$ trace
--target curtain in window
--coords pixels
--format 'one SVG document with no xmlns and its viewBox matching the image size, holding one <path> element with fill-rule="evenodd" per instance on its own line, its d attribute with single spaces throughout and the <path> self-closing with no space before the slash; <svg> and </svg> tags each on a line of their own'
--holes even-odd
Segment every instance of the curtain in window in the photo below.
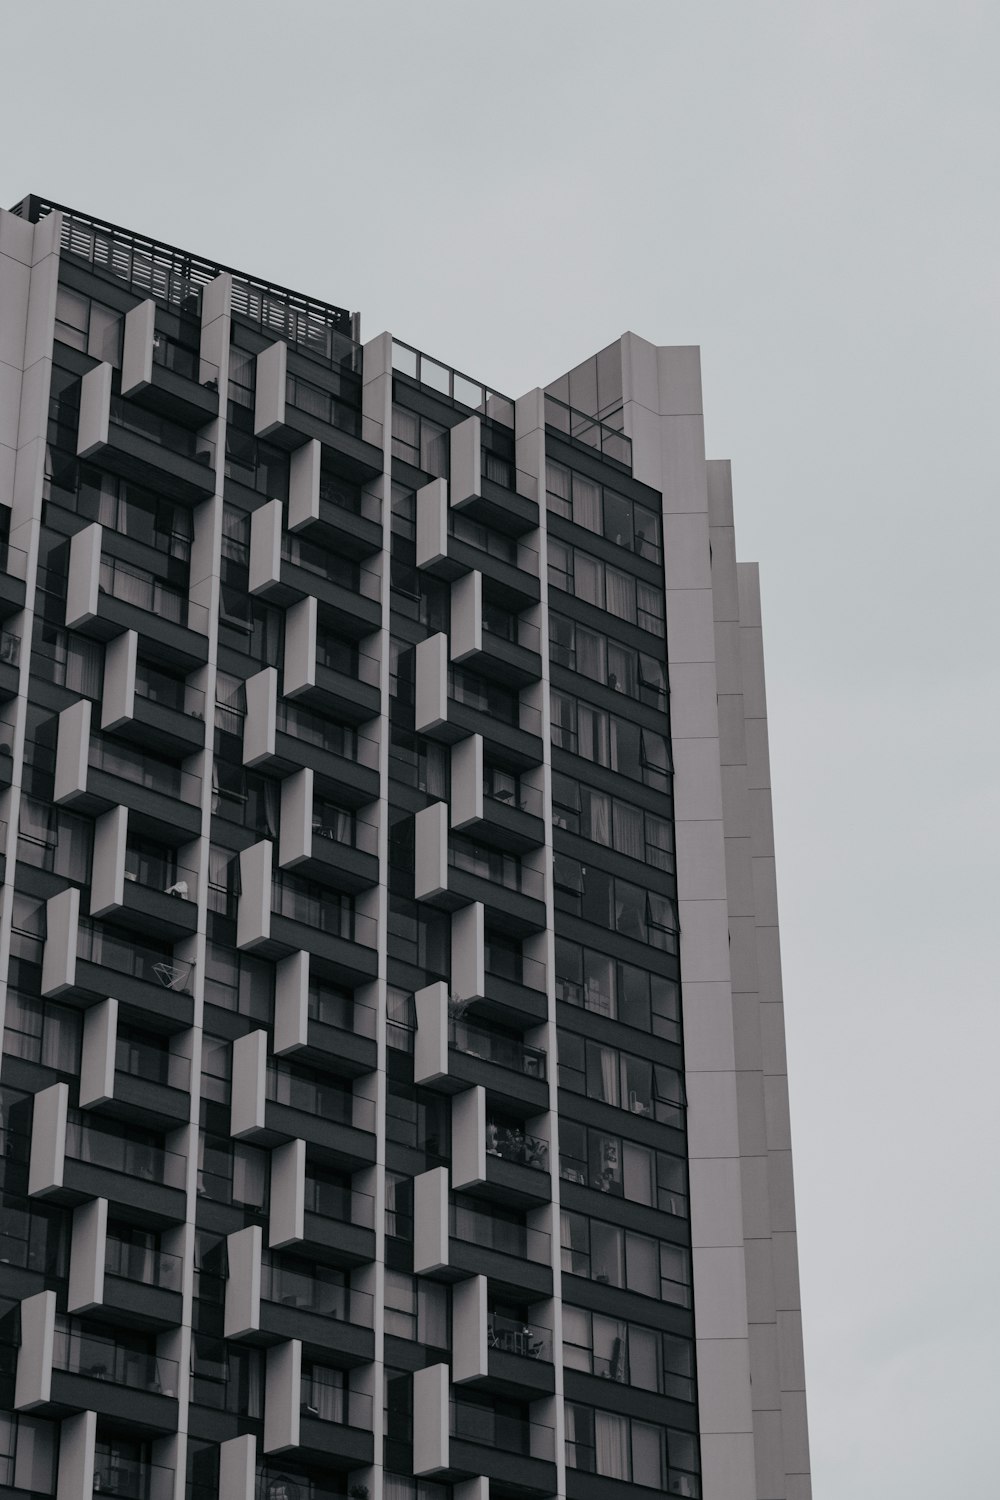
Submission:
<svg viewBox="0 0 1000 1500">
<path fill-rule="evenodd" d="M 573 498 L 573 521 L 578 525 L 598 534 L 602 533 L 601 502 L 601 490 L 599 484 L 574 473 L 572 486 Z"/>
<path fill-rule="evenodd" d="M 233 1202 L 263 1207 L 266 1193 L 265 1164 L 269 1158 L 264 1151 L 238 1143 L 234 1146 L 233 1159 Z"/>
<path fill-rule="evenodd" d="M 644 858 L 643 814 L 640 809 L 616 801 L 614 805 L 614 848 L 629 857 L 639 860 Z"/>
<path fill-rule="evenodd" d="M 587 815 L 584 830 L 585 835 L 595 842 L 611 848 L 612 838 L 611 799 L 608 794 L 590 789 L 582 788 Z"/>
<path fill-rule="evenodd" d="M 610 1016 L 614 1015 L 614 988 L 612 959 L 587 949 L 585 957 L 586 1008 L 601 1014 Z"/>
<path fill-rule="evenodd" d="M 656 587 L 637 579 L 636 587 L 639 618 L 639 624 L 648 631 L 660 636 L 664 636 L 663 612 L 664 614 L 663 593 Z"/>
<path fill-rule="evenodd" d="M 605 581 L 608 611 L 621 619 L 635 623 L 636 615 L 635 581 L 632 576 L 609 566 L 605 568 Z"/>
<path fill-rule="evenodd" d="M 626 1284 L 628 1289 L 644 1295 L 655 1297 L 659 1295 L 658 1243 L 648 1237 L 629 1233 L 627 1237 L 627 1277 Z"/>
<path fill-rule="evenodd" d="M 577 550 L 574 559 L 574 578 L 577 597 L 600 608 L 604 608 L 603 587 L 603 565 L 595 559 Z"/>
<path fill-rule="evenodd" d="M 608 670 L 607 683 L 613 689 L 630 697 L 636 697 L 638 693 L 637 668 L 637 658 L 634 652 L 613 642 L 608 643 Z"/>
<path fill-rule="evenodd" d="M 629 1457 L 628 1422 L 626 1417 L 595 1410 L 595 1440 L 597 1473 L 604 1477 L 629 1480 Z"/>
<path fill-rule="evenodd" d="M 546 466 L 546 486 L 548 497 L 548 508 L 557 514 L 569 518 L 571 514 L 570 499 L 570 470 L 547 459 Z"/>
<path fill-rule="evenodd" d="M 606 681 L 606 643 L 604 638 L 578 626 L 576 630 L 576 651 L 575 670 L 594 681 L 601 682 Z"/>
<path fill-rule="evenodd" d="M 593 1052 L 597 1053 L 599 1060 L 599 1082 L 600 1092 L 597 1097 L 609 1105 L 618 1106 L 620 1102 L 619 1087 L 618 1053 L 614 1048 L 598 1047 L 588 1048 L 588 1063 Z"/>
<path fill-rule="evenodd" d="M 616 1227 L 595 1219 L 590 1222 L 591 1252 L 591 1274 L 594 1279 L 615 1286 L 625 1285 L 623 1273 L 624 1265 L 622 1231 Z"/>
<path fill-rule="evenodd" d="M 615 716 L 611 722 L 611 767 L 623 775 L 639 780 L 639 769 L 640 731 L 638 726 Z"/>
<path fill-rule="evenodd" d="M 583 757 L 597 764 L 608 765 L 608 714 L 581 702 L 578 706 L 578 753 Z"/>
</svg>

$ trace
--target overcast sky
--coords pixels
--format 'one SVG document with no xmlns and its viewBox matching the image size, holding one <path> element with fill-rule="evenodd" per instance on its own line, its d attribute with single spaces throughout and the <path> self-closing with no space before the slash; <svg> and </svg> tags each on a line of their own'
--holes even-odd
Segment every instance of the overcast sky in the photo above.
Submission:
<svg viewBox="0 0 1000 1500">
<path fill-rule="evenodd" d="M 630 328 L 654 342 L 702 345 L 709 456 L 732 458 L 739 554 L 761 564 L 814 1489 L 817 1500 L 926 1500 L 997 1493 L 997 928 L 997 414 L 1000 13 L 996 0 L 588 3 L 578 0 L 375 3 L 0 3 L 0 196 L 6 207 L 32 191 L 362 312 L 365 338 L 385 329 L 513 396 L 553 378 Z"/>
</svg>

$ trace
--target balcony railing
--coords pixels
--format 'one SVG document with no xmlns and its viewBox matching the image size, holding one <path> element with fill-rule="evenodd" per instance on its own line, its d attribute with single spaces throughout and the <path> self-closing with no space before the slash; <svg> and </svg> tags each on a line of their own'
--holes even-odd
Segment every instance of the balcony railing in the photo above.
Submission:
<svg viewBox="0 0 1000 1500">
<path fill-rule="evenodd" d="M 369 1038 L 376 1037 L 377 1015 L 375 1008 L 360 1001 L 356 996 L 344 995 L 311 985 L 308 998 L 308 1019 L 322 1024 L 353 1032 L 357 1035 Z"/>
<path fill-rule="evenodd" d="M 135 677 L 135 696 L 149 702 L 156 703 L 197 720 L 204 720 L 205 710 L 205 692 L 140 661 L 137 665 Z"/>
<path fill-rule="evenodd" d="M 340 725 L 293 702 L 281 699 L 277 711 L 277 727 L 279 731 L 338 756 L 355 761 L 365 767 L 376 768 L 378 764 L 378 741 L 349 726 Z"/>
<path fill-rule="evenodd" d="M 449 1216 L 450 1234 L 456 1239 L 542 1264 L 550 1264 L 550 1237 L 548 1233 L 495 1217 L 486 1210 L 463 1204 L 450 1204 Z"/>
<path fill-rule="evenodd" d="M 183 1261 L 180 1256 L 160 1250 L 156 1250 L 123 1241 L 109 1233 L 106 1243 L 105 1260 L 106 1274 L 134 1281 L 164 1290 L 180 1292 L 181 1288 Z"/>
<path fill-rule="evenodd" d="M 517 858 L 486 846 L 480 846 L 457 840 L 449 842 L 448 866 L 538 900 L 544 900 L 544 881 L 542 872 L 524 864 Z"/>
<path fill-rule="evenodd" d="M 350 1090 L 293 1071 L 290 1064 L 273 1061 L 267 1065 L 266 1097 L 272 1101 L 318 1117 L 322 1120 L 355 1127 L 370 1132 L 375 1130 L 375 1101 L 361 1096 L 354 1096 Z"/>
<path fill-rule="evenodd" d="M 66 1129 L 66 1155 L 73 1160 L 125 1173 L 136 1178 L 182 1189 L 185 1184 L 186 1159 L 176 1153 L 102 1129 L 93 1123 L 72 1117 L 72 1111 Z"/>
<path fill-rule="evenodd" d="M 91 737 L 87 763 L 92 768 L 123 779 L 197 807 L 201 800 L 201 778 L 133 747 L 120 745 L 95 733 Z"/>
<path fill-rule="evenodd" d="M 546 970 L 544 964 L 526 956 L 512 954 L 503 949 L 498 949 L 487 943 L 485 957 L 485 971 L 487 975 L 519 984 L 543 993 L 546 989 Z"/>
<path fill-rule="evenodd" d="M 119 1500 L 173 1500 L 175 1478 L 174 1471 L 159 1465 L 137 1460 L 104 1456 L 98 1452 L 94 1460 L 93 1493 L 115 1497 Z"/>
<path fill-rule="evenodd" d="M 368 1328 L 373 1326 L 373 1298 L 371 1294 L 352 1289 L 339 1282 L 327 1280 L 320 1274 L 309 1274 L 264 1260 L 261 1269 L 261 1296 L 264 1300 L 294 1307 Z"/>
<path fill-rule="evenodd" d="M 218 389 L 219 367 L 201 357 L 199 351 L 160 331 L 155 331 L 153 343 L 153 364 L 168 369 L 181 376 L 206 387 Z"/>
<path fill-rule="evenodd" d="M 110 418 L 111 424 L 151 440 L 168 451 L 204 464 L 211 468 L 215 466 L 216 445 L 212 440 L 180 424 L 135 405 L 121 397 L 112 395 L 110 405 Z"/>
<path fill-rule="evenodd" d="M 258 1466 L 255 1475 L 254 1500 L 343 1500 L 344 1491 L 340 1488 L 332 1489 L 308 1476 L 298 1474 L 290 1475 L 288 1470 L 277 1466 L 272 1469 L 265 1466 Z M 218 1500 L 218 1490 L 214 1489 L 201 1495 L 189 1495 L 188 1500 Z"/>
<path fill-rule="evenodd" d="M 289 373 L 287 377 L 286 394 L 287 406 L 309 417 L 313 417 L 327 425 L 355 437 L 359 437 L 373 446 L 382 447 L 384 430 L 381 423 L 363 414 L 354 406 L 340 396 L 314 384 L 296 374 Z"/>
<path fill-rule="evenodd" d="M 85 918 L 79 921 L 77 954 L 79 959 L 112 969 L 120 973 L 185 994 L 190 994 L 193 968 L 190 963 L 176 962 L 162 950 L 116 936 Z"/>
<path fill-rule="evenodd" d="M 116 1070 L 138 1079 L 188 1092 L 190 1084 L 190 1060 L 182 1055 L 169 1052 L 152 1044 L 147 1044 L 119 1036 L 116 1042 L 115 1064 Z"/>
<path fill-rule="evenodd" d="M 170 852 L 156 854 L 126 847 L 124 877 L 126 881 L 154 892 L 167 894 L 177 899 L 193 902 L 197 899 L 197 871 L 191 867 L 178 864 Z"/>
<path fill-rule="evenodd" d="M 541 788 L 516 779 L 512 776 L 507 776 L 501 781 L 488 775 L 484 778 L 483 787 L 484 797 L 488 800 L 540 817 L 544 816 L 544 800 Z"/>
<path fill-rule="evenodd" d="M 378 658 L 356 649 L 348 643 L 319 631 L 317 637 L 317 665 L 353 678 L 357 682 L 378 687 L 380 679 L 380 665 Z"/>
<path fill-rule="evenodd" d="M 449 1404 L 450 1412 L 449 1428 L 452 1437 L 515 1454 L 553 1461 L 555 1452 L 554 1430 L 548 1426 L 494 1411 L 491 1407 L 481 1407 L 452 1400 Z"/>
<path fill-rule="evenodd" d="M 316 799 L 313 806 L 312 829 L 313 838 L 353 848 L 359 851 L 374 854 L 378 852 L 378 824 L 353 812 Z"/>
<path fill-rule="evenodd" d="M 477 1057 L 501 1067 L 541 1080 L 546 1078 L 546 1053 L 540 1049 L 528 1046 L 512 1038 L 496 1035 L 483 1028 L 462 1020 L 452 1020 L 449 1024 L 449 1044 L 466 1055 Z"/>
<path fill-rule="evenodd" d="M 102 558 L 99 579 L 100 592 L 125 603 L 133 605 L 166 620 L 202 634 L 207 634 L 209 619 L 208 609 L 190 601 L 185 591 L 162 580 L 149 571 L 116 559 Z"/>
<path fill-rule="evenodd" d="M 485 1132 L 487 1154 L 516 1164 L 542 1171 L 547 1170 L 548 1154 L 548 1143 L 543 1139 L 525 1132 L 518 1127 L 508 1126 L 487 1122 Z"/>
<path fill-rule="evenodd" d="M 623 432 L 592 416 L 582 412 L 547 394 L 545 398 L 545 424 L 551 426 L 574 442 L 593 449 L 605 456 L 613 459 L 631 469 L 632 465 L 632 442 Z"/>
<path fill-rule="evenodd" d="M 498 532 L 460 512 L 450 511 L 448 518 L 449 533 L 458 541 L 464 542 L 536 578 L 539 576 L 539 556 L 537 550 L 526 543 Z"/>
<path fill-rule="evenodd" d="M 378 574 L 332 552 L 329 548 L 317 545 L 299 536 L 282 533 L 281 556 L 283 560 L 360 596 L 377 601 L 381 596 L 381 581 Z"/>
<path fill-rule="evenodd" d="M 435 360 L 413 347 L 394 339 L 392 347 L 392 360 L 393 368 L 476 412 L 484 414 L 508 427 L 514 427 L 514 401 L 483 384 Z"/>
<path fill-rule="evenodd" d="M 366 1229 L 373 1229 L 375 1221 L 375 1199 L 370 1195 L 307 1175 L 305 1179 L 304 1207 L 307 1211 L 329 1220 Z"/>
<path fill-rule="evenodd" d="M 53 1350 L 53 1368 L 71 1373 L 83 1375 L 142 1390 L 173 1396 L 177 1393 L 178 1364 L 175 1360 L 129 1349 L 113 1340 L 74 1329 L 68 1319 L 57 1314 Z"/>
<path fill-rule="evenodd" d="M 539 627 L 522 617 L 490 610 L 484 607 L 482 615 L 482 629 L 487 636 L 506 641 L 537 653 L 541 647 L 541 637 Z"/>
<path fill-rule="evenodd" d="M 276 875 L 272 879 L 272 911 L 276 914 L 309 926 L 323 933 L 368 947 L 375 947 L 377 942 L 377 919 L 354 911 L 350 903 L 337 901 L 326 893 L 318 891 L 308 885 L 296 883 L 293 877 Z"/>
<path fill-rule="evenodd" d="M 345 1389 L 342 1385 L 321 1379 L 315 1371 L 312 1375 L 304 1374 L 301 1381 L 300 1411 L 302 1416 L 368 1431 L 371 1431 L 372 1409 L 371 1397 L 362 1392 Z"/>
<path fill-rule="evenodd" d="M 319 488 L 319 498 L 321 506 L 330 506 L 375 522 L 381 522 L 381 503 L 379 497 L 353 486 L 348 486 L 328 475 L 321 473 Z"/>
</svg>

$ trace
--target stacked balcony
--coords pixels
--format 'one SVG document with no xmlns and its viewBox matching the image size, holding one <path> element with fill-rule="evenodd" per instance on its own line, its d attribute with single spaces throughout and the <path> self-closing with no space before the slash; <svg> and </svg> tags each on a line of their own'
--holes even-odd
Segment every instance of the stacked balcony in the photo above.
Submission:
<svg viewBox="0 0 1000 1500">
<path fill-rule="evenodd" d="M 280 340 L 261 351 L 256 358 L 256 395 L 253 433 L 293 452 L 315 441 L 338 474 L 358 484 L 372 479 L 384 472 L 382 425 L 365 416 L 337 389 L 340 383 L 335 372 L 321 370 L 299 354 L 290 352 L 287 344 Z"/>
<path fill-rule="evenodd" d="M 206 426 L 219 415 L 219 368 L 201 355 L 200 349 L 178 337 L 179 322 L 149 298 L 133 307 L 125 317 L 121 377 L 122 395 L 146 410 L 194 431 Z"/>
<path fill-rule="evenodd" d="M 158 492 L 181 503 L 195 505 L 214 494 L 216 483 L 216 456 L 214 442 L 198 430 L 212 419 L 198 420 L 198 427 L 189 426 L 113 391 L 113 368 L 104 362 L 87 371 L 81 382 L 77 456 L 92 458 L 104 468 L 128 480 L 154 484 Z"/>
</svg>

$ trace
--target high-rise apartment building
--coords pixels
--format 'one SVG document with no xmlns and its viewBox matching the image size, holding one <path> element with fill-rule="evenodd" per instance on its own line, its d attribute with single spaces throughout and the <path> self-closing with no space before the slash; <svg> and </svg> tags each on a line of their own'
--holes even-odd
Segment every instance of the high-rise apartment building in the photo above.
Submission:
<svg viewBox="0 0 1000 1500">
<path fill-rule="evenodd" d="M 357 316 L 33 197 L 0 216 L 0 779 L 3 1012 L 0 1298 L 0 1496 L 86 1500 L 96 1492 L 142 1500 L 634 1500 L 660 1493 L 716 1500 L 806 1500 L 808 1461 L 757 571 L 736 562 L 728 464 L 705 461 L 698 351 L 624 337 L 546 388 L 511 400 L 383 333 L 362 344 Z"/>
</svg>

